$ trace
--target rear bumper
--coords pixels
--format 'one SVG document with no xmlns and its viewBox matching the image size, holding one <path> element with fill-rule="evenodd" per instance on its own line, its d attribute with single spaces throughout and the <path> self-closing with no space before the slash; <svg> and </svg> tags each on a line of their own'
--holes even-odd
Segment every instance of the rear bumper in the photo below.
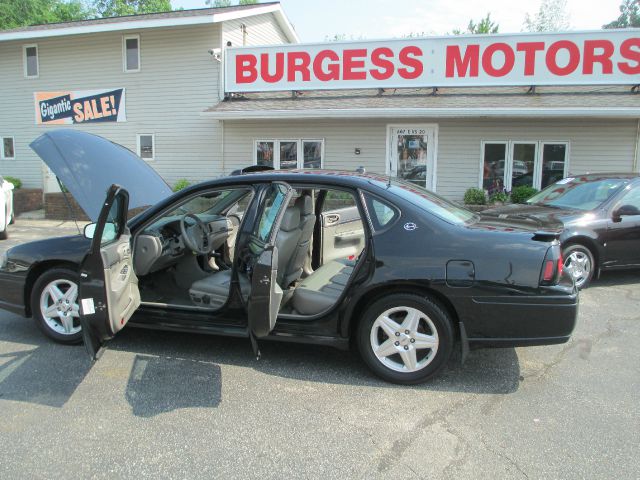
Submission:
<svg viewBox="0 0 640 480">
<path fill-rule="evenodd" d="M 470 346 L 499 346 L 503 347 L 545 345 L 564 343 L 568 341 L 576 325 L 579 303 L 577 291 L 576 293 L 553 296 L 546 295 L 542 296 L 493 297 L 473 298 L 469 318 L 464 321 Z"/>
</svg>

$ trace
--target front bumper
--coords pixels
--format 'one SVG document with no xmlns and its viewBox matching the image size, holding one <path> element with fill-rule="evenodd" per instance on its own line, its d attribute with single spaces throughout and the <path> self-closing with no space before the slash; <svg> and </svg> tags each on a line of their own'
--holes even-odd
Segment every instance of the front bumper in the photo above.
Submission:
<svg viewBox="0 0 640 480">
<path fill-rule="evenodd" d="M 26 277 L 25 272 L 8 272 L 0 268 L 0 309 L 6 310 L 23 316 L 27 316 L 27 311 L 25 303 L 25 291 Z"/>
</svg>

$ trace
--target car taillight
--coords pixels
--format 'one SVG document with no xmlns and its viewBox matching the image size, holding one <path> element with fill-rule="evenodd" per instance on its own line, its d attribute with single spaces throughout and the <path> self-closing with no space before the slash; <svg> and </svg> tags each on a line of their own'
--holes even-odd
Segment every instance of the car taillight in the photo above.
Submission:
<svg viewBox="0 0 640 480">
<path fill-rule="evenodd" d="M 562 275 L 563 267 L 563 260 L 559 244 L 555 243 L 548 249 L 544 259 L 540 276 L 540 285 L 553 285 L 558 283 Z"/>
<path fill-rule="evenodd" d="M 562 256 L 562 254 L 561 252 L 558 261 L 558 278 L 559 280 L 562 276 L 564 265 L 564 260 Z"/>
<path fill-rule="evenodd" d="M 555 271 L 555 265 L 553 261 L 548 259 L 545 263 L 544 273 L 543 275 L 543 279 L 545 282 L 549 282 L 553 279 Z"/>
</svg>

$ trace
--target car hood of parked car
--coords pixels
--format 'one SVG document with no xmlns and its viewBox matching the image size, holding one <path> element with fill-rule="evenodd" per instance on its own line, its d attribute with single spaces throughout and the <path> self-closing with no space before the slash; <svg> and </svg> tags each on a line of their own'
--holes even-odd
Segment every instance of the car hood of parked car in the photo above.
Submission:
<svg viewBox="0 0 640 480">
<path fill-rule="evenodd" d="M 489 209 L 481 212 L 481 215 L 487 217 L 495 217 L 506 220 L 529 219 L 537 221 L 547 225 L 554 224 L 567 227 L 567 225 L 593 214 L 591 212 L 575 209 L 553 207 L 537 204 L 532 205 L 524 204 L 514 204 Z"/>
<path fill-rule="evenodd" d="M 29 145 L 53 172 L 71 194 L 92 221 L 96 221 L 104 202 L 107 190 L 113 184 L 118 184 L 129 192 L 129 209 L 153 205 L 172 194 L 172 190 L 157 172 L 143 160 L 128 149 L 99 136 L 76 130 L 66 129 L 59 129 L 44 133 Z"/>
</svg>

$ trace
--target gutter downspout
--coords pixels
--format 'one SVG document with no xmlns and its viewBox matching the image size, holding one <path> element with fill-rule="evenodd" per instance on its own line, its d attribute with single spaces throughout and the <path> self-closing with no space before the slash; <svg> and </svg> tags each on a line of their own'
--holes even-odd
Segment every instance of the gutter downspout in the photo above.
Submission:
<svg viewBox="0 0 640 480">
<path fill-rule="evenodd" d="M 633 163 L 633 171 L 636 172 L 640 172 L 639 166 L 640 162 L 640 117 L 637 122 L 637 131 L 636 136 L 635 149 Z"/>
</svg>

